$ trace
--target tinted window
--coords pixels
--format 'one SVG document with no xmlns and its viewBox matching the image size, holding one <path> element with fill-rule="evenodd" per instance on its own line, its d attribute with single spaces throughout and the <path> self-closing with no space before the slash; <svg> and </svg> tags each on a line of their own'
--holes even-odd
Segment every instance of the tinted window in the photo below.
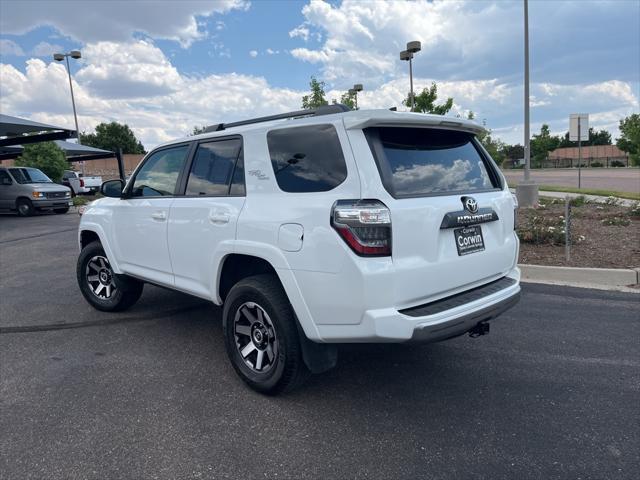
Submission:
<svg viewBox="0 0 640 480">
<path fill-rule="evenodd" d="M 416 128 L 383 127 L 366 129 L 366 134 L 373 149 L 385 186 L 395 196 L 416 196 L 452 192 L 473 192 L 494 188 L 498 183 L 493 181 L 483 158 L 473 142 L 473 135 L 468 133 L 436 129 Z"/>
<path fill-rule="evenodd" d="M 199 195 L 222 196 L 228 195 L 234 171 L 240 150 L 241 142 L 239 138 L 199 144 L 191 168 L 186 191 L 186 195 Z"/>
<path fill-rule="evenodd" d="M 0 170 L 0 184 L 8 184 L 13 183 L 10 176 L 9 175 L 5 170 Z"/>
<path fill-rule="evenodd" d="M 177 181 L 188 151 L 189 145 L 183 145 L 177 147 L 164 149 L 154 153 L 147 159 L 136 175 L 133 186 L 131 190 L 131 196 L 135 197 L 146 196 L 159 196 L 174 195 Z"/>
<path fill-rule="evenodd" d="M 234 173 L 230 190 L 230 195 L 243 196 L 246 194 L 245 188 L 244 165 L 243 158 L 243 154 L 242 149 L 239 156 L 237 161 Z"/>
<path fill-rule="evenodd" d="M 269 151 L 275 177 L 280 188 L 287 192 L 315 192 L 331 190 L 344 181 L 347 175 L 346 164 L 336 130 L 332 125 L 315 125 L 314 126 L 280 129 L 270 131 L 267 136 Z"/>
<path fill-rule="evenodd" d="M 37 169 L 33 168 L 26 167 L 24 168 L 10 168 L 9 170 L 17 182 L 21 184 L 34 183 L 51 183 L 52 181 L 41 171 Z"/>
</svg>

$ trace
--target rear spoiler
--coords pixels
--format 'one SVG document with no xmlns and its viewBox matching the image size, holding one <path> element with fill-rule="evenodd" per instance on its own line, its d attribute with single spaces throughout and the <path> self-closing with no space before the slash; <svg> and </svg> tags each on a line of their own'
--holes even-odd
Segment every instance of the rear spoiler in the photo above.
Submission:
<svg viewBox="0 0 640 480">
<path fill-rule="evenodd" d="M 374 126 L 392 126 L 415 127 L 427 127 L 468 132 L 474 134 L 479 134 L 486 131 L 485 127 L 468 120 L 429 114 L 425 114 L 410 112 L 397 112 L 386 110 L 378 110 L 374 111 L 370 111 L 368 116 L 346 115 L 342 118 L 346 129 L 362 129 Z"/>
</svg>

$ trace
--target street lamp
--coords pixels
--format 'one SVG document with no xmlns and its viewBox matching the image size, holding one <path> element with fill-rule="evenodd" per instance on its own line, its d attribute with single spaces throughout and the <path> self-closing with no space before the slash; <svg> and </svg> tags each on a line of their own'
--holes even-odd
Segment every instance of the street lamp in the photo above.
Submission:
<svg viewBox="0 0 640 480">
<path fill-rule="evenodd" d="M 66 67 L 68 75 L 70 88 L 73 111 L 76 131 L 76 136 L 78 144 L 80 144 L 78 124 L 75 102 L 69 63 L 69 57 L 76 59 L 81 59 L 81 52 L 77 50 L 73 50 L 67 53 L 56 53 L 53 55 L 53 59 L 60 62 L 61 61 L 66 60 Z"/>
<path fill-rule="evenodd" d="M 538 201 L 538 187 L 534 180 L 530 179 L 530 96 L 529 91 L 530 87 L 529 70 L 529 32 L 528 9 L 528 0 L 524 0 L 524 138 L 524 151 L 525 157 L 524 174 L 524 178 L 520 183 L 516 185 L 516 194 L 519 206 L 530 207 L 537 205 Z"/>
<path fill-rule="evenodd" d="M 357 96 L 359 92 L 363 90 L 363 85 L 361 84 L 354 84 L 353 89 L 352 89 L 355 99 L 355 108 L 357 111 L 358 107 Z"/>
<path fill-rule="evenodd" d="M 411 107 L 411 111 L 413 111 L 415 107 L 415 97 L 413 89 L 412 62 L 415 53 L 419 52 L 421 49 L 421 41 L 412 41 L 407 43 L 407 47 L 405 51 L 400 52 L 400 60 L 409 62 L 410 86 Z"/>
</svg>

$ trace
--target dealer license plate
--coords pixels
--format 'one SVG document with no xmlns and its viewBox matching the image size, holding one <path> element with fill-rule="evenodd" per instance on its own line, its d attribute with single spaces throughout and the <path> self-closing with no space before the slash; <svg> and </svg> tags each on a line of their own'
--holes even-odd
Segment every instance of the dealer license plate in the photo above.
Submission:
<svg viewBox="0 0 640 480">
<path fill-rule="evenodd" d="M 470 226 L 454 229 L 454 237 L 459 257 L 465 255 L 485 250 L 484 241 L 481 226 L 478 225 L 474 226 Z"/>
</svg>

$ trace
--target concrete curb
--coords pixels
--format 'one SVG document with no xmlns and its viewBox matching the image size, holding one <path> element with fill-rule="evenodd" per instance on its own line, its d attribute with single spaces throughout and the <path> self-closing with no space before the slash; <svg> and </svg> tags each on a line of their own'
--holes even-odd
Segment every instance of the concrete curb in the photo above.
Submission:
<svg viewBox="0 0 640 480">
<path fill-rule="evenodd" d="M 558 192 L 542 190 L 539 190 L 539 197 L 546 197 L 560 199 L 564 200 L 566 196 L 570 198 L 584 197 L 587 201 L 595 203 L 606 203 L 610 197 L 586 194 L 563 192 Z M 635 200 L 616 197 L 620 206 L 629 207 L 639 202 Z M 511 193 L 516 193 L 516 188 L 510 188 Z"/>
<path fill-rule="evenodd" d="M 640 290 L 623 288 L 632 285 L 636 285 L 640 283 L 640 269 L 615 269 L 593 268 L 584 268 L 553 266 L 545 266 L 520 264 L 521 274 L 521 281 L 526 282 L 581 286 L 589 288 L 612 289 L 621 289 L 640 293 Z"/>
</svg>

